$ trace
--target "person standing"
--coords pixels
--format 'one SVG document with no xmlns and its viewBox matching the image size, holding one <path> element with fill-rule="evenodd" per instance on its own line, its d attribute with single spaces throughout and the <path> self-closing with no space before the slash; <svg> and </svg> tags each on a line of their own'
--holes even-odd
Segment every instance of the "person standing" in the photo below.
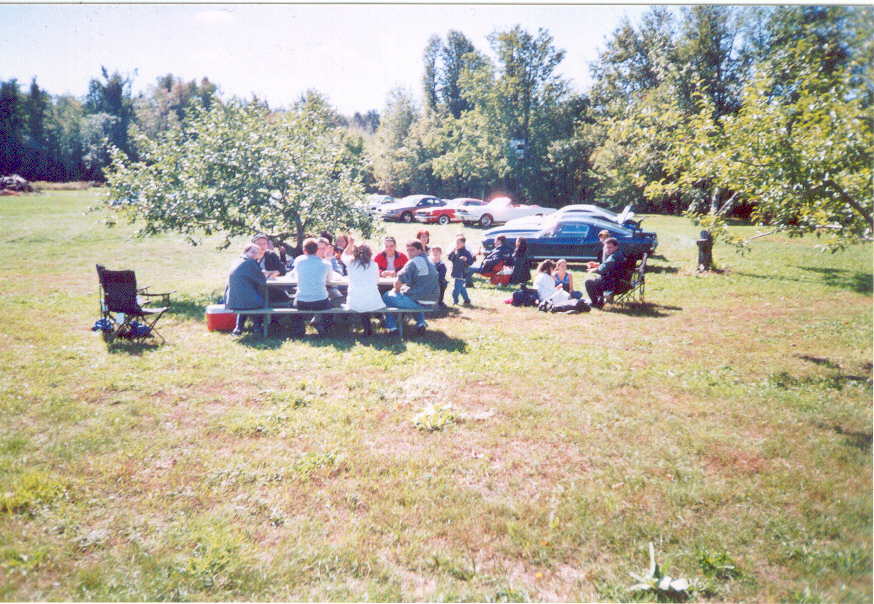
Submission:
<svg viewBox="0 0 874 604">
<path fill-rule="evenodd" d="M 471 303 L 466 287 L 466 283 L 469 277 L 468 271 L 474 260 L 474 256 L 466 247 L 466 237 L 460 233 L 456 238 L 455 248 L 447 257 L 452 264 L 451 276 L 454 281 L 454 286 L 452 294 L 453 304 L 457 305 L 460 297 L 464 300 L 464 304 L 468 307 Z"/>
<path fill-rule="evenodd" d="M 509 284 L 521 284 L 531 281 L 531 274 L 527 252 L 527 241 L 523 236 L 516 239 L 516 245 L 513 254 L 512 272 L 509 280 Z"/>
<path fill-rule="evenodd" d="M 445 310 L 446 306 L 443 301 L 448 282 L 446 277 L 447 271 L 447 266 L 441 261 L 442 249 L 438 246 L 433 246 L 429 252 L 430 259 L 435 266 L 438 272 L 438 284 L 440 289 L 439 298 L 437 304 L 438 308 Z"/>
</svg>

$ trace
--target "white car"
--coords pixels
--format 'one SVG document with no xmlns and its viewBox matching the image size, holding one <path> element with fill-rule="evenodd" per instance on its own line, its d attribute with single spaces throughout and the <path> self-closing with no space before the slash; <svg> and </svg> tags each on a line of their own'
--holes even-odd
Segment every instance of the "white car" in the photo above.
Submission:
<svg viewBox="0 0 874 604">
<path fill-rule="evenodd" d="M 604 208 L 598 206 L 587 204 L 571 204 L 558 209 L 551 215 L 554 219 L 560 216 L 589 216 L 612 222 L 619 224 L 624 224 L 633 219 L 635 213 L 631 211 L 631 206 L 627 206 L 622 213 L 618 214 Z M 510 221 L 507 226 L 518 227 L 531 227 L 539 225 L 543 223 L 543 217 L 534 215 L 521 218 Z"/>
<path fill-rule="evenodd" d="M 509 197 L 496 197 L 485 206 L 472 206 L 460 207 L 456 209 L 456 216 L 467 225 L 478 224 L 486 228 L 490 227 L 496 223 L 505 223 L 514 219 L 532 216 L 543 216 L 553 213 L 555 209 L 534 205 L 514 204 Z"/>
</svg>

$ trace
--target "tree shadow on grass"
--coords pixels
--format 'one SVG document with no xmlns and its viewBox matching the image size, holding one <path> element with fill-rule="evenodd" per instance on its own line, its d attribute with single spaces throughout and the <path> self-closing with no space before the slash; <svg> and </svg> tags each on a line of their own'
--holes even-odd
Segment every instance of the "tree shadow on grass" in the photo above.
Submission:
<svg viewBox="0 0 874 604">
<path fill-rule="evenodd" d="M 143 352 L 158 350 L 163 344 L 158 337 L 139 342 L 135 342 L 121 338 L 117 338 L 107 345 L 107 350 L 109 354 L 126 354 L 132 356 L 142 356 Z"/>
<path fill-rule="evenodd" d="M 841 426 L 836 424 L 827 424 L 819 421 L 817 424 L 820 428 L 827 430 L 831 430 L 844 437 L 847 445 L 857 448 L 864 452 L 869 453 L 872 447 L 872 441 L 874 441 L 874 435 L 870 432 L 847 430 Z"/>
<path fill-rule="evenodd" d="M 677 267 L 672 266 L 650 265 L 648 262 L 645 273 L 650 274 L 666 274 L 668 273 L 673 274 L 678 273 L 680 269 Z"/>
<path fill-rule="evenodd" d="M 403 340 L 396 334 L 391 334 L 377 326 L 374 319 L 373 335 L 364 336 L 357 319 L 353 322 L 336 322 L 332 335 L 321 337 L 314 333 L 308 333 L 303 337 L 294 337 L 290 323 L 281 322 L 271 325 L 266 340 L 261 331 L 246 332 L 237 340 L 239 344 L 259 350 L 278 350 L 288 340 L 305 343 L 315 348 L 331 347 L 337 350 L 348 351 L 358 346 L 366 346 L 378 350 L 385 350 L 397 354 L 406 352 L 408 343 L 416 342 L 434 349 L 449 352 L 468 352 L 468 344 L 463 340 L 451 337 L 441 330 L 428 329 L 425 334 L 417 335 L 414 323 L 405 324 Z"/>
<path fill-rule="evenodd" d="M 168 305 L 168 309 L 165 316 L 169 315 L 186 320 L 193 320 L 201 322 L 205 322 L 205 318 L 206 308 L 209 303 L 202 300 L 198 300 L 182 298 L 180 299 L 172 299 Z"/>
<path fill-rule="evenodd" d="M 828 286 L 843 289 L 847 289 L 862 294 L 872 295 L 874 292 L 874 275 L 868 272 L 856 271 L 850 269 L 824 268 L 797 266 L 795 268 L 816 273 L 822 276 L 822 282 Z"/>
<path fill-rule="evenodd" d="M 624 306 L 611 306 L 606 309 L 612 313 L 636 317 L 661 318 L 672 316 L 675 312 L 684 310 L 681 307 L 669 306 L 646 302 L 642 303 L 634 303 Z"/>
</svg>

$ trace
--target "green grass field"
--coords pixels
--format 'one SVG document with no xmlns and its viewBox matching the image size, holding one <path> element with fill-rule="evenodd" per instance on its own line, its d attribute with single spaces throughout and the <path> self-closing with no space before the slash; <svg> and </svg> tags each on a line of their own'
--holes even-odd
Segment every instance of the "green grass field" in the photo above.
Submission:
<svg viewBox="0 0 874 604">
<path fill-rule="evenodd" d="M 18 601 L 108 600 L 409 601 L 651 601 L 687 598 L 699 601 L 871 602 L 872 594 L 872 250 L 869 244 L 831 255 L 816 252 L 814 239 L 761 238 L 743 258 L 717 244 L 718 273 L 695 274 L 697 230 L 681 218 L 651 216 L 643 223 L 661 239 L 642 308 L 564 316 L 504 305 L 511 289 L 478 284 L 471 292 L 474 305 L 431 320 L 429 333 L 402 341 L 386 336 L 296 340 L 207 332 L 203 309 L 219 295 L 236 249 L 216 252 L 214 239 L 192 248 L 178 236 L 135 241 L 131 227 L 104 228 L 99 213 L 84 214 L 100 193 L 91 189 L 0 199 L 0 599 Z M 171 312 L 160 323 L 166 346 L 108 345 L 90 329 L 98 317 L 96 264 L 131 269 L 155 291 L 174 289 Z M 684 593 L 628 590 L 649 567 L 649 542 L 664 573 L 691 582 Z M 455 406 L 440 430 L 417 429 L 413 418 L 431 404 Z M 433 242 L 447 246 L 461 226 L 431 227 Z M 388 230 L 402 240 L 419 226 L 391 225 Z M 475 247 L 481 231 L 465 229 Z"/>
</svg>

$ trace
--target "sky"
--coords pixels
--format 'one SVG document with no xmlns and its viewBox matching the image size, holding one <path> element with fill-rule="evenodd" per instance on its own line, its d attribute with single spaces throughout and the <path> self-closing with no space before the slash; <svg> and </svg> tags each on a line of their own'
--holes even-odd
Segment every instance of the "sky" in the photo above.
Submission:
<svg viewBox="0 0 874 604">
<path fill-rule="evenodd" d="M 534 36 L 540 27 L 552 34 L 555 47 L 567 51 L 558 71 L 580 93 L 590 87 L 589 67 L 625 15 L 636 25 L 649 5 L 373 4 L 0 4 L 0 82 L 15 78 L 25 91 L 34 75 L 40 88 L 51 94 L 85 95 L 91 78 L 100 78 L 102 67 L 134 77 L 132 90 L 135 95 L 154 85 L 157 77 L 170 73 L 187 81 L 208 77 L 226 98 L 232 96 L 265 99 L 272 108 L 288 107 L 310 88 L 321 92 L 342 115 L 384 110 L 388 91 L 400 85 L 420 100 L 424 49 L 432 34 L 445 38 L 450 29 L 461 31 L 479 51 L 492 55 L 487 36 L 494 31 L 506 31 L 518 24 Z"/>
</svg>

